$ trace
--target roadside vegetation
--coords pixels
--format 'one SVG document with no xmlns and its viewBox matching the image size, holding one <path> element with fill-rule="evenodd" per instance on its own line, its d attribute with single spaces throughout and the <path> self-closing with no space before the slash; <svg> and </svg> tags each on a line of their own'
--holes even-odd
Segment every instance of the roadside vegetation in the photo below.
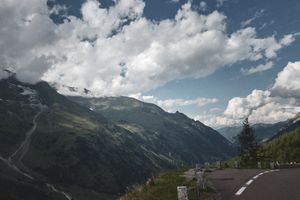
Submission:
<svg viewBox="0 0 300 200">
<path fill-rule="evenodd" d="M 281 163 L 300 162 L 300 128 L 295 129 L 295 130 L 288 133 L 282 135 L 277 138 L 274 139 L 262 146 L 262 147 L 259 152 L 260 156 L 263 160 L 272 161 L 277 161 Z"/>
<path fill-rule="evenodd" d="M 251 128 L 247 122 L 245 125 L 246 119 L 244 123 L 244 128 L 239 137 L 240 144 L 239 148 L 240 152 L 240 156 L 233 158 L 222 163 L 222 167 L 228 167 L 235 168 L 237 163 L 239 163 L 239 167 L 244 168 L 256 168 L 258 167 L 257 163 L 260 162 L 262 168 L 270 168 L 270 162 L 284 164 L 293 162 L 300 163 L 300 128 L 296 128 L 296 129 L 292 131 L 279 136 L 264 144 L 258 146 L 253 137 L 253 134 Z"/>
<path fill-rule="evenodd" d="M 288 133 L 286 133 L 266 143 L 259 146 L 255 140 L 252 129 L 249 124 L 247 118 L 244 122 L 244 127 L 239 136 L 240 148 L 239 146 L 240 155 L 231 159 L 221 163 L 221 168 L 235 168 L 237 162 L 240 168 L 258 168 L 257 162 L 260 162 L 262 168 L 270 168 L 270 162 L 278 162 L 283 164 L 293 162 L 300 163 L 300 127 Z M 184 176 L 184 172 L 188 170 L 186 169 L 175 170 L 162 173 L 156 177 L 149 179 L 145 184 L 134 187 L 118 200 L 172 200 L 177 199 L 177 186 L 183 185 L 188 186 L 189 200 L 196 200 L 196 180 L 194 179 L 189 181 L 188 182 Z M 201 191 L 201 195 L 200 199 L 211 199 L 216 193 L 210 188 L 205 191 Z M 213 168 L 218 168 L 215 162 L 209 166 Z"/>
<path fill-rule="evenodd" d="M 183 173 L 188 169 L 184 169 L 176 170 L 164 172 L 154 178 L 149 179 L 147 182 L 141 185 L 137 186 L 130 191 L 118 200 L 173 200 L 177 199 L 177 186 L 184 185 L 188 187 L 189 200 L 196 200 L 196 181 L 195 179 L 187 181 Z M 207 199 L 215 194 L 212 189 L 208 188 L 207 190 L 200 192 L 200 199 Z"/>
</svg>

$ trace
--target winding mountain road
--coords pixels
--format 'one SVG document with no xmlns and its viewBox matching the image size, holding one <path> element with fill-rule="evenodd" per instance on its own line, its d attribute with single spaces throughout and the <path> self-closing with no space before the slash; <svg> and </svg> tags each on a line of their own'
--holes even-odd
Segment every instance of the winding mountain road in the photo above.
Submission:
<svg viewBox="0 0 300 200">
<path fill-rule="evenodd" d="M 41 104 L 37 106 L 39 107 L 39 112 L 35 115 L 32 122 L 33 124 L 32 128 L 25 133 L 25 137 L 24 141 L 20 144 L 19 148 L 6 159 L 2 157 L 0 157 L 0 161 L 1 161 L 18 173 L 21 174 L 27 178 L 34 180 L 35 178 L 28 173 L 25 172 L 26 167 L 23 165 L 22 160 L 26 153 L 28 152 L 31 140 L 31 135 L 35 132 L 37 125 L 37 120 L 40 115 L 46 108 L 47 107 Z M 53 185 L 49 183 L 45 183 L 48 188 L 54 192 L 63 195 L 67 200 L 71 200 L 73 199 L 70 194 L 64 191 L 58 189 Z"/>
<path fill-rule="evenodd" d="M 208 178 L 213 184 L 216 189 L 220 194 L 221 199 L 226 200 L 283 200 L 296 200 L 300 199 L 300 168 L 293 168 L 291 169 L 269 170 L 250 169 L 250 170 L 233 169 L 219 170 L 208 174 Z"/>
<path fill-rule="evenodd" d="M 26 132 L 24 141 L 21 144 L 17 150 L 8 158 L 8 162 L 9 162 L 15 165 L 21 164 L 22 160 L 22 159 L 27 152 L 29 148 L 31 140 L 31 137 L 35 130 L 36 130 L 37 124 L 37 119 L 41 113 L 45 110 L 44 106 L 40 105 L 39 106 L 39 111 L 34 117 L 32 122 L 33 124 L 32 128 Z"/>
</svg>

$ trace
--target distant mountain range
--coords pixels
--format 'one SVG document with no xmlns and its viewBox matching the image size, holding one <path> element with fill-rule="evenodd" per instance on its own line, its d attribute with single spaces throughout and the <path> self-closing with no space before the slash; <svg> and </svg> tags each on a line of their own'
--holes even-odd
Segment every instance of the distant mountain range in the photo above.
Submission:
<svg viewBox="0 0 300 200">
<path fill-rule="evenodd" d="M 227 159 L 235 154 L 235 149 L 227 140 L 216 131 L 198 121 L 194 121 L 181 113 L 168 113 L 157 106 L 126 97 L 97 98 L 67 97 L 59 94 L 45 82 L 32 85 L 21 83 L 12 76 L 9 78 L 0 80 L 0 199 L 31 200 L 50 199 L 107 200 L 116 198 L 132 185 L 143 181 L 148 177 L 162 170 L 174 168 L 183 164 Z"/>
<path fill-rule="evenodd" d="M 300 126 L 300 113 L 293 118 L 285 121 L 284 121 L 272 124 L 256 124 L 252 125 L 253 130 L 258 142 L 261 143 L 266 142 L 274 138 L 287 132 L 289 132 Z M 237 135 L 241 132 L 242 128 L 242 126 L 235 126 L 231 127 L 226 127 L 218 129 L 216 130 L 220 133 L 231 142 L 234 144 L 237 144 Z"/>
</svg>

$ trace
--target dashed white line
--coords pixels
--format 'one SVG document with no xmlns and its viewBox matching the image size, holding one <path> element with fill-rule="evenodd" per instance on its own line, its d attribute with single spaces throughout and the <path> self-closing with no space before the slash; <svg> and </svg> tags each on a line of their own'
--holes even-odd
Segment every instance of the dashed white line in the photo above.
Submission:
<svg viewBox="0 0 300 200">
<path fill-rule="evenodd" d="M 252 178 L 253 179 L 255 179 L 259 177 L 259 175 L 257 175 Z"/>
<path fill-rule="evenodd" d="M 245 185 L 238 190 L 235 194 L 237 196 L 241 195 L 246 189 L 247 187 L 248 186 L 256 179 L 260 176 L 264 174 L 272 172 L 279 171 L 278 169 L 274 170 L 270 170 L 262 172 L 253 177 L 245 183 Z"/>
<path fill-rule="evenodd" d="M 235 194 L 235 195 L 239 195 L 243 193 L 243 192 L 247 187 L 244 186 L 240 188 Z"/>
<path fill-rule="evenodd" d="M 254 180 L 255 179 L 250 179 L 246 184 L 247 186 L 251 184 Z"/>
</svg>

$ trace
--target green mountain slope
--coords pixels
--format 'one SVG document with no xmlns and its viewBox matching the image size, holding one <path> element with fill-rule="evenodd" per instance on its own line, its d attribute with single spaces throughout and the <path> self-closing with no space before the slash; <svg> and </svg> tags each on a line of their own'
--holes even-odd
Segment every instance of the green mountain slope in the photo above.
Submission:
<svg viewBox="0 0 300 200">
<path fill-rule="evenodd" d="M 12 164 L 44 183 L 50 183 L 73 195 L 78 199 L 112 199 L 125 191 L 126 187 L 132 184 L 143 181 L 151 174 L 173 166 L 169 159 L 164 158 L 148 149 L 143 148 L 135 139 L 133 134 L 127 130 L 107 120 L 102 116 L 69 100 L 55 91 L 45 83 L 40 83 L 36 85 L 25 85 L 12 78 L 0 81 L 0 106 L 1 112 L 0 133 L 1 141 L 0 150 L 2 158 L 8 161 L 21 145 L 26 136 L 26 132 L 33 126 L 33 119 L 39 111 L 39 104 L 46 108 L 38 117 L 36 128 L 30 139 L 30 145 L 22 157 L 23 152 L 17 153 L 12 160 Z"/>
<path fill-rule="evenodd" d="M 270 141 L 262 147 L 262 151 L 267 159 L 269 159 L 273 161 L 277 161 L 282 163 L 291 162 L 299 162 L 300 160 L 300 128 L 297 128 L 292 131 L 279 136 L 274 139 Z"/>
<path fill-rule="evenodd" d="M 127 98 L 128 102 L 114 102 L 117 111 L 112 113 L 110 118 L 104 110 L 95 112 L 85 105 L 81 105 L 59 94 L 46 83 L 42 82 L 35 85 L 23 84 L 12 77 L 0 81 L 0 164 L 3 168 L 13 171 L 16 175 L 5 174 L 7 170 L 0 170 L 0 180 L 5 184 L 11 185 L 12 189 L 7 191 L 5 198 L 24 188 L 25 192 L 15 196 L 15 200 L 39 199 L 72 199 L 85 200 L 114 199 L 124 193 L 128 186 L 142 182 L 151 175 L 166 169 L 174 168 L 178 165 L 227 158 L 234 154 L 234 150 L 225 138 L 215 131 L 199 122 L 194 121 L 179 113 L 173 114 L 167 113 L 158 107 L 151 104 L 146 104 Z M 29 195 L 36 192 L 37 197 Z"/>
<path fill-rule="evenodd" d="M 285 134 L 286 133 L 290 132 L 298 128 L 300 128 L 300 113 L 298 113 L 294 118 L 290 119 L 286 122 L 285 126 L 282 127 L 270 140 L 280 137 L 280 136 Z"/>
<path fill-rule="evenodd" d="M 198 121 L 189 118 L 183 114 L 178 112 L 174 113 L 170 113 L 166 112 L 156 105 L 142 102 L 132 98 L 126 97 L 87 98 L 77 97 L 69 97 L 74 101 L 79 103 L 96 112 L 102 114 L 107 118 L 130 131 L 137 133 L 137 139 L 146 141 L 146 147 L 149 148 L 156 149 L 156 152 L 160 152 L 161 155 L 179 163 L 183 162 L 186 163 L 212 161 L 225 159 L 231 156 L 236 152 L 228 141 L 216 131 Z M 144 138 L 150 136 L 152 138 Z"/>
</svg>

